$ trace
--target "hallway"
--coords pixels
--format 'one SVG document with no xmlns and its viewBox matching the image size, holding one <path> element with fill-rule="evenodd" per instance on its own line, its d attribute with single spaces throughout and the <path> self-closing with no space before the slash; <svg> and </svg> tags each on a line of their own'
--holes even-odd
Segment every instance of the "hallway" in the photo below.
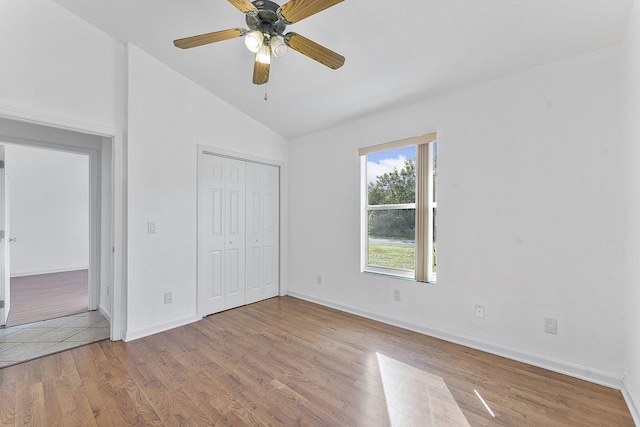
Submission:
<svg viewBox="0 0 640 427">
<path fill-rule="evenodd" d="M 88 269 L 15 277 L 11 277 L 11 309 L 6 326 L 9 327 L 81 313 L 88 311 Z"/>
<path fill-rule="evenodd" d="M 108 320 L 98 311 L 88 311 L 88 269 L 17 277 L 11 278 L 12 303 L 6 328 L 0 328 L 0 368 L 108 338 L 110 337 L 110 326 Z"/>
</svg>

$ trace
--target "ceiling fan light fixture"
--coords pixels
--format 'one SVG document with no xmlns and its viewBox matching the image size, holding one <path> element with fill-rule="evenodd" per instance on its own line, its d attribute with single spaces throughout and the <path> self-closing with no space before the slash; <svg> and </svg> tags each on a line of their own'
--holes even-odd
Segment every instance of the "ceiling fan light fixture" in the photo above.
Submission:
<svg viewBox="0 0 640 427">
<path fill-rule="evenodd" d="M 256 54 L 256 61 L 261 63 L 264 64 L 270 64 L 271 53 L 271 49 L 268 45 L 264 44 Z"/>
<path fill-rule="evenodd" d="M 276 36 L 275 36 L 270 39 L 271 43 L 271 50 L 274 56 L 277 58 L 284 56 L 287 52 L 288 51 L 288 47 L 284 42 L 283 40 Z"/>
<path fill-rule="evenodd" d="M 263 42 L 264 36 L 259 30 L 255 30 L 250 32 L 246 35 L 244 40 L 246 46 L 250 51 L 254 53 L 258 53 L 263 46 Z"/>
</svg>

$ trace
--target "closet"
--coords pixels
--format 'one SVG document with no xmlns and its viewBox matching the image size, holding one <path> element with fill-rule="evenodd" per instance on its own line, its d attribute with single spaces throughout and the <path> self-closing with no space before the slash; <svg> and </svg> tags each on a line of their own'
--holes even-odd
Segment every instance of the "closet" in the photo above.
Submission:
<svg viewBox="0 0 640 427">
<path fill-rule="evenodd" d="M 279 167 L 241 159 L 219 156 L 200 149 L 198 169 L 198 297 L 198 315 L 202 317 L 210 314 L 277 296 L 279 289 Z"/>
</svg>

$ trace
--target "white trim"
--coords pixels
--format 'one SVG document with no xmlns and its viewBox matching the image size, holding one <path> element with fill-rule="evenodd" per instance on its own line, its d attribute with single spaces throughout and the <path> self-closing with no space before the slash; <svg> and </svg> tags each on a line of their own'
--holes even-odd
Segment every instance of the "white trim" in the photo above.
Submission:
<svg viewBox="0 0 640 427">
<path fill-rule="evenodd" d="M 433 132 L 425 135 L 384 143 L 372 146 L 364 147 L 358 149 L 358 155 L 362 156 L 378 152 L 418 145 L 427 144 L 436 141 L 437 137 L 437 133 Z"/>
<path fill-rule="evenodd" d="M 111 194 L 112 208 L 110 213 L 111 219 L 111 236 L 102 236 L 110 240 L 113 248 L 113 254 L 101 254 L 101 262 L 108 260 L 112 271 L 111 280 L 111 324 L 110 336 L 111 340 L 118 340 L 123 337 L 126 326 L 126 319 L 125 304 L 126 292 L 124 288 L 126 281 L 126 208 L 125 165 L 124 138 L 123 131 L 117 129 L 38 112 L 25 110 L 5 105 L 0 105 L 0 118 L 2 118 L 77 132 L 86 133 L 111 139 L 111 148 L 112 152 L 111 161 Z"/>
<path fill-rule="evenodd" d="M 126 307 L 128 273 L 127 266 L 127 235 L 128 231 L 127 178 L 127 159 L 125 141 L 123 132 L 119 131 L 112 138 L 111 168 L 112 202 L 111 206 L 112 264 L 112 285 L 110 293 L 111 320 L 111 340 L 119 340 L 124 338 L 127 325 L 127 316 Z"/>
<path fill-rule="evenodd" d="M 256 156 L 240 152 L 233 151 L 229 150 L 221 149 L 215 147 L 199 144 L 197 145 L 198 151 L 198 155 L 201 153 L 230 158 L 239 160 L 248 161 L 261 164 L 265 164 L 273 166 L 283 167 L 285 164 L 282 162 L 274 159 L 270 159 Z"/>
<path fill-rule="evenodd" d="M 86 157 L 88 164 L 88 172 L 87 181 L 89 189 L 88 198 L 89 223 L 88 234 L 89 259 L 88 274 L 88 310 L 97 310 L 100 296 L 101 266 L 104 260 L 100 257 L 101 235 L 101 214 L 100 205 L 103 197 L 102 190 L 99 185 L 101 179 L 106 178 L 106 174 L 101 170 L 97 160 L 104 149 L 103 144 L 104 136 L 96 135 L 59 128 L 54 129 L 77 135 L 87 135 L 87 139 L 83 139 L 81 143 L 68 143 L 62 142 L 56 138 L 48 138 L 42 135 L 38 138 L 6 135 L 2 135 L 2 143 L 39 149 L 46 149 L 69 153 L 74 155 Z M 5 121 L 16 123 L 24 123 L 30 126 L 35 126 L 31 129 L 55 128 L 48 125 L 44 125 L 40 122 L 36 123 L 23 120 L 16 120 L 12 118 L 0 117 Z M 63 270 L 71 270 L 67 268 Z"/>
<path fill-rule="evenodd" d="M 100 184 L 100 179 L 105 176 L 100 169 L 99 157 L 102 147 L 98 150 L 92 150 L 89 155 L 89 236 L 89 253 L 90 265 L 88 275 L 88 282 L 90 285 L 88 291 L 88 304 L 89 310 L 97 310 L 99 305 L 101 285 L 101 275 L 102 265 L 104 260 L 101 256 L 102 237 L 101 232 L 101 212 L 100 207 L 103 196 Z"/>
<path fill-rule="evenodd" d="M 56 273 L 69 272 L 83 270 L 89 270 L 89 266 L 87 264 L 86 266 L 72 267 L 56 269 L 45 270 L 39 271 L 25 272 L 21 272 L 17 273 L 11 272 L 11 278 L 18 277 L 22 277 L 35 275 L 50 274 Z"/>
<path fill-rule="evenodd" d="M 65 118 L 32 111 L 25 110 L 5 105 L 0 104 L 0 117 L 8 119 L 47 126 L 72 131 L 79 131 L 105 137 L 114 137 L 120 132 L 115 129 L 94 124 Z"/>
<path fill-rule="evenodd" d="M 403 279 L 407 279 L 415 281 L 415 270 L 398 269 L 382 267 L 370 265 L 365 265 L 364 269 L 361 273 L 368 273 L 382 275 L 392 278 Z"/>
<path fill-rule="evenodd" d="M 360 194 L 361 217 L 360 220 L 360 271 L 365 273 L 368 259 L 368 212 L 366 208 L 368 204 L 367 177 L 367 159 L 365 155 L 360 157 L 361 164 L 360 171 L 361 171 Z"/>
<path fill-rule="evenodd" d="M 168 322 L 160 323 L 144 328 L 133 330 L 127 330 L 122 339 L 127 342 L 170 330 L 179 327 L 202 320 L 197 314 L 192 314 Z"/>
<path fill-rule="evenodd" d="M 111 322 L 111 314 L 104 308 L 102 304 L 100 304 L 98 308 L 99 311 L 108 322 Z"/>
<path fill-rule="evenodd" d="M 468 336 L 450 332 L 440 329 L 426 327 L 409 322 L 377 314 L 351 306 L 319 298 L 295 291 L 289 291 L 288 295 L 311 302 L 380 322 L 412 331 L 460 345 L 528 364 L 611 388 L 621 390 L 623 382 L 623 377 L 612 373 L 605 372 L 538 354 L 528 352 Z"/>
<path fill-rule="evenodd" d="M 376 205 L 367 205 L 367 210 L 370 211 L 396 210 L 409 209 L 416 209 L 416 203 L 414 202 L 415 203 L 398 204 Z"/>
<path fill-rule="evenodd" d="M 637 426 L 640 426 L 640 400 L 639 396 L 635 393 L 626 376 L 623 381 L 622 387 L 621 391 L 634 421 Z"/>
</svg>

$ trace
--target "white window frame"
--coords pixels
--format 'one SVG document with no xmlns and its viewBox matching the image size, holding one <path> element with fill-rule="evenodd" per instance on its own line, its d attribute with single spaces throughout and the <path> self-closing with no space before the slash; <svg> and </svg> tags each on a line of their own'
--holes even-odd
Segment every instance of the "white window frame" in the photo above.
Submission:
<svg viewBox="0 0 640 427">
<path fill-rule="evenodd" d="M 421 136 L 359 149 L 358 153 L 361 158 L 361 210 L 362 214 L 361 221 L 361 272 L 368 273 L 381 274 L 399 278 L 416 280 L 415 270 L 409 270 L 375 266 L 368 264 L 369 243 L 368 228 L 368 218 L 369 212 L 373 211 L 407 209 L 413 209 L 417 211 L 416 203 L 385 205 L 368 205 L 367 155 L 378 152 L 424 144 L 431 144 L 436 141 L 436 133 Z M 422 262 L 429 266 L 426 270 L 426 283 L 436 283 L 436 273 L 432 272 L 433 262 L 433 224 L 434 218 L 433 211 L 437 208 L 437 204 L 433 199 L 434 184 L 433 179 L 433 149 L 428 149 L 428 155 L 426 173 L 429 178 L 429 194 L 426 212 L 426 231 L 423 237 L 425 241 L 425 255 L 423 260 L 416 259 L 416 264 Z M 419 236 L 415 235 L 415 241 L 417 246 Z M 418 171 L 419 165 L 415 165 Z"/>
</svg>

